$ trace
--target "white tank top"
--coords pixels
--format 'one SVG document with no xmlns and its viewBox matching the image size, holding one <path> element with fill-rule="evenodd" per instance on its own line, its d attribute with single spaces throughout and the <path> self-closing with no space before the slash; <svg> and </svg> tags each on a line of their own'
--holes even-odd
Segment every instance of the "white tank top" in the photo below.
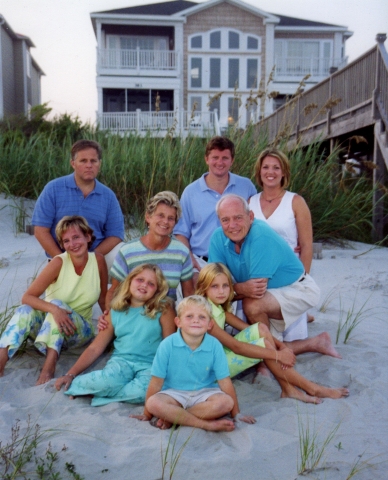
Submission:
<svg viewBox="0 0 388 480">
<path fill-rule="evenodd" d="M 260 200 L 261 192 L 251 197 L 249 205 L 254 214 L 255 218 L 265 221 L 268 224 L 283 238 L 284 238 L 293 250 L 297 245 L 298 241 L 298 237 L 294 213 L 292 207 L 292 203 L 295 193 L 286 191 L 280 203 L 276 209 L 268 219 L 266 219 L 261 209 Z"/>
</svg>

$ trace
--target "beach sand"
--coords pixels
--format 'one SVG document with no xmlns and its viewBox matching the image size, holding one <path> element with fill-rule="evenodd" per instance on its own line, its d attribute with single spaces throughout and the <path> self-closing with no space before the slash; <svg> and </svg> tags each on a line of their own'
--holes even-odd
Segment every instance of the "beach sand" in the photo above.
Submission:
<svg viewBox="0 0 388 480">
<path fill-rule="evenodd" d="M 292 480 L 297 478 L 301 460 L 299 451 L 300 431 L 309 429 L 309 436 L 319 446 L 338 427 L 333 439 L 326 447 L 318 467 L 304 478 L 332 480 L 347 479 L 356 461 L 361 469 L 353 478 L 362 479 L 387 479 L 388 453 L 388 370 L 387 366 L 388 338 L 387 320 L 388 294 L 388 249 L 353 242 L 346 247 L 324 246 L 322 259 L 313 261 L 312 275 L 321 289 L 321 302 L 314 312 L 315 322 L 309 325 L 310 337 L 327 330 L 335 343 L 338 322 L 353 311 L 353 317 L 361 311 L 360 321 L 345 345 L 341 337 L 336 349 L 344 356 L 342 360 L 315 354 L 305 354 L 298 357 L 297 370 L 308 378 L 324 385 L 350 388 L 350 397 L 338 400 L 326 400 L 320 405 L 309 405 L 289 399 L 279 399 L 280 389 L 275 380 L 261 377 L 258 384 L 251 385 L 252 372 L 234 381 L 242 413 L 255 416 L 257 423 L 253 425 L 238 423 L 235 431 L 228 433 L 210 433 L 185 427 L 174 433 L 175 451 L 184 445 L 173 475 L 173 479 L 197 479 Z M 70 399 L 54 389 L 53 381 L 41 386 L 34 386 L 44 359 L 30 345 L 25 352 L 7 364 L 4 377 L 0 379 L 0 441 L 3 447 L 10 441 L 12 427 L 19 418 L 22 435 L 29 419 L 32 427 L 37 423 L 44 434 L 35 451 L 42 457 L 50 441 L 52 451 L 59 452 L 58 469 L 64 473 L 66 462 L 75 464 L 76 472 L 85 479 L 109 479 L 154 480 L 162 478 L 162 455 L 168 446 L 170 431 L 161 431 L 144 422 L 129 418 L 129 414 L 142 412 L 142 406 L 116 403 L 96 408 L 91 407 L 89 398 Z M 0 199 L 0 311 L 17 304 L 28 284 L 46 262 L 41 248 L 33 236 L 14 233 L 15 209 L 2 195 Z M 57 375 L 65 374 L 80 353 L 71 351 L 62 353 L 58 363 Z M 101 368 L 108 358 L 106 354 L 92 368 Z M 170 459 L 169 455 L 164 478 L 170 478 Z M 73 477 L 63 473 L 63 479 Z M 0 459 L 0 476 L 3 471 Z"/>
</svg>

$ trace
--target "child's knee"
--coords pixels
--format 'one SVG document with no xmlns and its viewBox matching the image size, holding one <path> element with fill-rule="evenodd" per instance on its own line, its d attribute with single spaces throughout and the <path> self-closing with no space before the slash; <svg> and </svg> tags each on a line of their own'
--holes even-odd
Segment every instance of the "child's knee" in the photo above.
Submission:
<svg viewBox="0 0 388 480">
<path fill-rule="evenodd" d="M 258 324 L 258 329 L 260 337 L 265 338 L 270 338 L 271 334 L 269 329 L 265 324 L 261 323 Z"/>
</svg>

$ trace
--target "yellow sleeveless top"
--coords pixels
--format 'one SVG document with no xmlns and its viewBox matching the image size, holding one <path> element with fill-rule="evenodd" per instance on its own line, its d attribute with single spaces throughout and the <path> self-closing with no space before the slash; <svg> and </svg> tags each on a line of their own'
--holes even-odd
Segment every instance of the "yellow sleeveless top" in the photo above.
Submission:
<svg viewBox="0 0 388 480">
<path fill-rule="evenodd" d="M 50 301 L 54 299 L 58 299 L 67 304 L 74 310 L 88 321 L 92 320 L 92 308 L 99 298 L 100 294 L 100 279 L 97 260 L 94 253 L 89 253 L 87 263 L 81 275 L 77 275 L 73 264 L 69 254 L 66 252 L 58 255 L 62 260 L 63 264 L 56 282 L 52 283 L 46 290 L 45 300 Z"/>
</svg>

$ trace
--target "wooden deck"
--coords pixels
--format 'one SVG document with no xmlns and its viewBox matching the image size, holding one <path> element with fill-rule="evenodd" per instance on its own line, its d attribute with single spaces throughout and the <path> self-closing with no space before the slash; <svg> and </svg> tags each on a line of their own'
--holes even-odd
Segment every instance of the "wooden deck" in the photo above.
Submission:
<svg viewBox="0 0 388 480">
<path fill-rule="evenodd" d="M 336 138 L 356 131 L 366 127 L 374 128 L 374 137 L 373 160 L 377 167 L 374 171 L 374 184 L 384 184 L 388 167 L 388 55 L 384 45 L 386 34 L 378 34 L 376 38 L 377 44 L 363 55 L 342 69 L 332 74 L 326 79 L 305 92 L 298 95 L 275 112 L 258 123 L 257 128 L 267 134 L 269 143 L 276 144 L 281 140 L 286 138 L 290 147 L 297 145 L 305 146 L 316 140 L 329 140 L 333 146 Z M 384 215 L 383 205 L 380 201 L 382 195 L 381 190 L 376 192 L 374 200 L 373 235 L 375 241 L 382 239 L 384 225 L 388 220 Z"/>
</svg>

